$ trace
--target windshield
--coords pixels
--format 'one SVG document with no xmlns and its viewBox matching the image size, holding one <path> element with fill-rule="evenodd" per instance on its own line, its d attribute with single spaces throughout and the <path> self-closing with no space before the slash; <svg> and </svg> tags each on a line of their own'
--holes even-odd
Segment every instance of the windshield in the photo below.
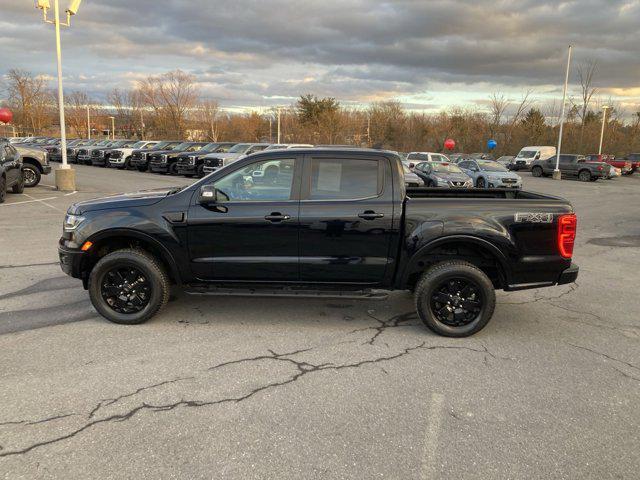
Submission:
<svg viewBox="0 0 640 480">
<path fill-rule="evenodd" d="M 189 142 L 184 142 L 172 146 L 172 145 L 167 146 L 166 149 L 169 150 L 181 151 L 185 151 L 191 147 L 193 143 Z"/>
<path fill-rule="evenodd" d="M 537 153 L 537 151 L 530 150 L 532 151 L 522 151 L 518 154 L 518 158 L 524 158 L 526 159 L 535 157 L 535 156 Z"/>
<path fill-rule="evenodd" d="M 432 168 L 434 172 L 445 173 L 462 173 L 462 171 L 457 165 L 449 163 L 431 162 L 429 164 Z"/>
<path fill-rule="evenodd" d="M 147 143 L 143 141 L 139 141 L 130 146 L 133 148 L 143 148 L 141 147 L 145 146 L 145 143 Z"/>
<path fill-rule="evenodd" d="M 427 154 L 419 153 L 410 153 L 407 157 L 408 160 L 415 160 L 419 161 L 428 160 L 428 156 Z"/>
<path fill-rule="evenodd" d="M 264 150 L 282 149 L 286 148 L 288 146 L 285 144 L 272 144 L 274 145 L 270 145 Z"/>
<path fill-rule="evenodd" d="M 479 168 L 484 171 L 495 172 L 507 172 L 508 170 L 503 166 L 498 163 L 491 161 L 477 161 Z"/>
<path fill-rule="evenodd" d="M 219 145 L 220 144 L 213 142 L 215 143 L 210 143 L 206 145 L 199 149 L 200 152 L 211 152 L 216 150 Z"/>
<path fill-rule="evenodd" d="M 252 145 L 247 143 L 247 144 L 242 143 L 236 145 L 230 149 L 229 149 L 228 153 L 242 153 Z"/>
</svg>

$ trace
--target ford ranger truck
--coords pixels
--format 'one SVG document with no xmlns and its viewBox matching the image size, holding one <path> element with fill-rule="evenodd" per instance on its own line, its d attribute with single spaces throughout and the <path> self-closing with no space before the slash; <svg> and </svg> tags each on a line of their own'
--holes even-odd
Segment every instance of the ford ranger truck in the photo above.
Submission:
<svg viewBox="0 0 640 480">
<path fill-rule="evenodd" d="M 400 156 L 392 152 L 369 149 L 311 148 L 260 152 L 231 163 L 187 187 L 144 191 L 75 203 L 67 212 L 59 245 L 60 264 L 64 272 L 82 281 L 96 310 L 113 323 L 138 324 L 150 319 L 167 303 L 172 286 L 197 295 L 235 295 L 383 299 L 387 291 L 402 290 L 413 292 L 416 311 L 428 328 L 441 335 L 461 338 L 478 332 L 489 322 L 496 306 L 495 289 L 510 291 L 566 284 L 576 281 L 579 269 L 572 261 L 577 219 L 568 200 L 521 190 L 483 189 L 406 188 Z"/>
</svg>

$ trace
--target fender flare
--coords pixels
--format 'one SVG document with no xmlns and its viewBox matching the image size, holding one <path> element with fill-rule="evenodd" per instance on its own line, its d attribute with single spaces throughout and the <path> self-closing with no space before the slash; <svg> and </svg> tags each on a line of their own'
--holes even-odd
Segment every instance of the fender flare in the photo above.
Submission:
<svg viewBox="0 0 640 480">
<path fill-rule="evenodd" d="M 403 286 L 407 285 L 410 274 L 421 260 L 428 255 L 431 250 L 448 243 L 472 243 L 489 251 L 498 262 L 504 277 L 505 284 L 509 284 L 512 275 L 508 260 L 500 249 L 488 241 L 478 237 L 470 235 L 447 235 L 430 241 L 419 248 L 419 250 L 412 255 L 403 273 L 401 281 Z"/>
<path fill-rule="evenodd" d="M 112 237 L 128 237 L 140 240 L 150 244 L 157 248 L 161 253 L 162 257 L 161 259 L 168 265 L 172 277 L 178 285 L 182 284 L 182 277 L 174 257 L 168 249 L 163 244 L 153 237 L 143 232 L 126 228 L 115 228 L 111 229 L 108 229 L 97 232 L 86 239 L 86 241 L 90 241 L 96 243 Z"/>
</svg>

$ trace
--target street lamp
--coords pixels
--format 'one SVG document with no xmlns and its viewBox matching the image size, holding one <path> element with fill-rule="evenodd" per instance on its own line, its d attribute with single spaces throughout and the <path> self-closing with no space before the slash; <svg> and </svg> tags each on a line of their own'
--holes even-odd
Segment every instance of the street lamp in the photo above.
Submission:
<svg viewBox="0 0 640 480">
<path fill-rule="evenodd" d="M 115 140 L 115 117 L 113 116 L 109 116 L 109 117 L 111 120 L 111 134 L 112 140 Z"/>
<path fill-rule="evenodd" d="M 572 47 L 573 46 L 569 45 L 568 50 L 568 54 L 564 87 L 563 92 L 563 99 L 561 109 L 558 144 L 556 156 L 556 163 L 555 168 L 553 172 L 552 178 L 556 180 L 561 180 L 561 173 L 559 169 L 559 161 L 561 152 L 562 144 L 563 127 L 565 118 L 565 110 L 569 76 L 571 59 Z"/>
<path fill-rule="evenodd" d="M 55 28 L 56 46 L 58 83 L 58 101 L 60 124 L 62 164 L 55 174 L 56 187 L 60 190 L 69 191 L 75 191 L 75 171 L 71 169 L 67 161 L 66 142 L 66 135 L 63 92 L 62 81 L 62 62 L 60 32 L 60 26 L 70 26 L 71 17 L 77 13 L 82 0 L 71 0 L 66 11 L 67 18 L 65 23 L 60 23 L 59 0 L 53 0 L 54 19 L 50 21 L 47 17 L 47 12 L 51 7 L 50 0 L 35 0 L 35 8 L 42 10 L 44 23 L 54 24 Z"/>
<path fill-rule="evenodd" d="M 603 111 L 603 116 L 602 120 L 601 133 L 599 147 L 598 155 L 602 155 L 602 150 L 604 133 L 606 120 L 607 109 L 609 109 L 612 107 L 606 105 L 602 107 Z"/>
</svg>

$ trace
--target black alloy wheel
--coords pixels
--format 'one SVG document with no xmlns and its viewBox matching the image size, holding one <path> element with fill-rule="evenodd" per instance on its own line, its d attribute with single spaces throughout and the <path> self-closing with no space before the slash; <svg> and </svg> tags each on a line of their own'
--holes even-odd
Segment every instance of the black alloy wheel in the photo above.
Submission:
<svg viewBox="0 0 640 480">
<path fill-rule="evenodd" d="M 483 299 L 480 287 L 476 283 L 469 279 L 463 278 L 454 278 L 440 283 L 433 291 L 430 301 L 431 312 L 437 320 L 446 325 L 453 327 L 460 327 L 468 325 L 474 321 L 481 315 L 483 306 Z"/>
<path fill-rule="evenodd" d="M 581 172 L 580 170 L 578 177 L 580 181 L 586 182 L 591 181 L 591 173 L 587 170 L 582 170 Z"/>
<path fill-rule="evenodd" d="M 485 188 L 486 186 L 486 184 L 484 178 L 479 178 L 476 184 L 477 188 Z"/>
<path fill-rule="evenodd" d="M 143 310 L 149 302 L 151 294 L 151 284 L 142 271 L 135 267 L 127 266 L 121 266 L 110 269 L 106 272 L 103 278 L 101 286 L 101 293 L 102 297 L 108 306 L 116 312 L 122 314 L 128 314 L 137 313 Z"/>
</svg>

